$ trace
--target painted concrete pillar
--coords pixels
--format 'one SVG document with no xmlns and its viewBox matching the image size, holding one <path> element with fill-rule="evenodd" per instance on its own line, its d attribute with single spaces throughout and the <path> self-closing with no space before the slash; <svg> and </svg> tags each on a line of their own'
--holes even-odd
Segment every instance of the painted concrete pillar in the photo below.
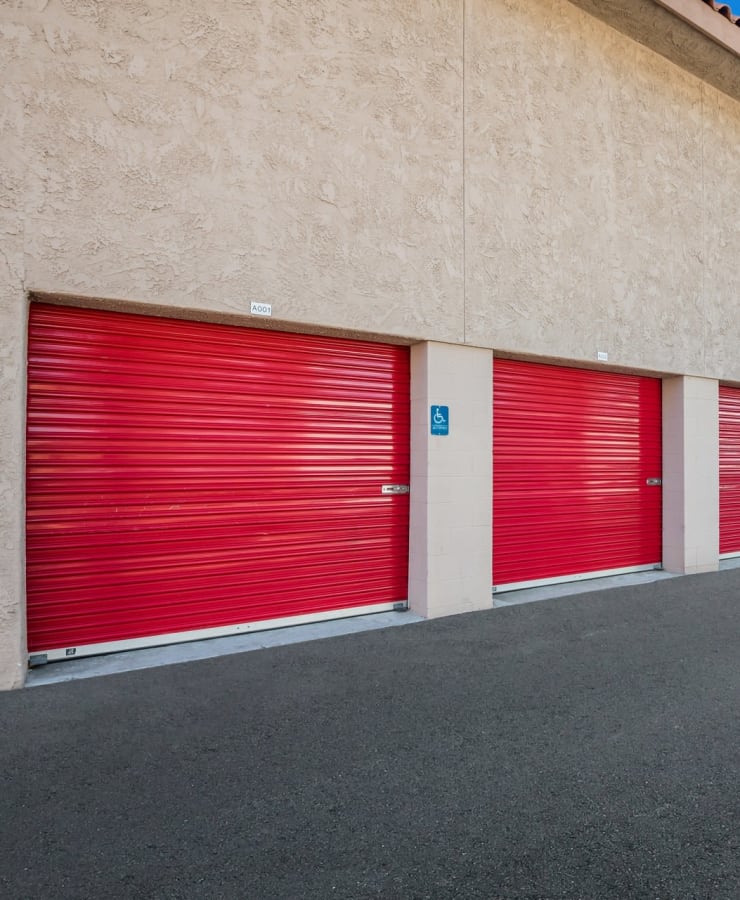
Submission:
<svg viewBox="0 0 740 900">
<path fill-rule="evenodd" d="M 26 659 L 24 548 L 25 514 L 24 473 L 25 469 L 25 406 L 26 386 L 25 375 L 27 303 L 18 278 L 15 288 L 6 283 L 5 290 L 0 284 L 0 333 L 4 337 L 0 355 L 0 489 L 0 690 L 22 687 L 25 679 Z M 9 258 L 2 261 L 9 266 L 15 261 Z"/>
<path fill-rule="evenodd" d="M 664 378 L 663 385 L 663 566 L 668 571 L 691 574 L 718 570 L 719 562 L 719 437 L 718 382 L 712 379 L 687 376 Z"/>
<path fill-rule="evenodd" d="M 492 355 L 490 350 L 428 342 L 411 347 L 411 462 L 409 603 L 413 611 L 428 618 L 491 607 L 492 443 Z M 431 409 L 433 405 L 449 406 L 449 435 L 431 434 Z"/>
<path fill-rule="evenodd" d="M 23 92 L 8 74 L 15 71 L 24 55 L 10 53 L 5 61 L 12 63 L 5 71 L 6 90 L 3 100 L 2 132 L 3 148 L 3 177 L 0 181 L 0 232 L 2 236 L 2 251 L 0 255 L 0 626 L 0 690 L 22 686 L 25 680 L 26 662 L 24 545 L 25 525 L 25 438 L 27 297 L 24 285 L 26 279 L 24 248 L 24 238 L 30 229 L 23 217 L 28 208 L 26 194 L 29 159 L 23 135 L 27 105 Z"/>
</svg>

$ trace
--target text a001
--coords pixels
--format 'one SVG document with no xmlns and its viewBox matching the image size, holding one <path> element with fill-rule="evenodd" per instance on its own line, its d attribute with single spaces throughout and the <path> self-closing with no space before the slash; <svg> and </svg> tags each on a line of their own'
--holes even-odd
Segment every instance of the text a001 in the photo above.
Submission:
<svg viewBox="0 0 740 900">
<path fill-rule="evenodd" d="M 254 315 L 271 316 L 272 314 L 272 306 L 269 304 L 252 301 L 250 305 L 250 313 Z"/>
</svg>

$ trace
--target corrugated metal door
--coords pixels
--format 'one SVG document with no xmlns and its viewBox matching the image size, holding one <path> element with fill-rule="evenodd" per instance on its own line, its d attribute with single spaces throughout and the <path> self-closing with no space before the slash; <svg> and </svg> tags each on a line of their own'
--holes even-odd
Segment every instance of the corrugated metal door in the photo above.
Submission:
<svg viewBox="0 0 740 900">
<path fill-rule="evenodd" d="M 408 496 L 381 494 L 383 484 L 409 484 L 409 355 L 405 347 L 36 304 L 31 307 L 29 338 L 27 460 L 27 568 L 29 649 L 53 658 L 184 639 L 290 621 L 386 608 L 407 597 Z"/>
<path fill-rule="evenodd" d="M 719 445 L 720 485 L 720 554 L 727 556 L 740 555 L 740 389 L 720 385 L 719 392 Z"/>
<path fill-rule="evenodd" d="M 498 359 L 494 361 L 494 419 L 493 582 L 497 589 L 558 581 L 600 573 L 651 568 L 661 562 L 661 382 L 655 379 Z"/>
</svg>

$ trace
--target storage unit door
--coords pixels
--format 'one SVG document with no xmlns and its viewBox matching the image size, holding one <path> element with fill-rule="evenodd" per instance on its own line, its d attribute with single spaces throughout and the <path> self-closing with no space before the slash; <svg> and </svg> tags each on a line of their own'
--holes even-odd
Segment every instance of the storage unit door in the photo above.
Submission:
<svg viewBox="0 0 740 900">
<path fill-rule="evenodd" d="M 389 608 L 407 598 L 408 496 L 381 492 L 385 484 L 409 484 L 409 358 L 405 347 L 36 304 L 31 307 L 29 338 L 27 460 L 27 580 L 29 649 L 51 659 L 247 630 L 270 625 Z"/>
<path fill-rule="evenodd" d="M 720 554 L 726 556 L 740 555 L 740 389 L 720 386 L 719 393 L 719 432 L 720 496 Z"/>
<path fill-rule="evenodd" d="M 661 382 L 655 379 L 496 359 L 494 363 L 493 468 L 493 582 L 497 590 L 660 566 L 661 557 Z"/>
</svg>

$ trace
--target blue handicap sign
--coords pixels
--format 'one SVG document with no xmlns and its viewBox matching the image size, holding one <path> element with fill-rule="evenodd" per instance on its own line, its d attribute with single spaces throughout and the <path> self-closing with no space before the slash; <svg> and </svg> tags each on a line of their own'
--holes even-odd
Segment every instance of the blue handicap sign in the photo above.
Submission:
<svg viewBox="0 0 740 900">
<path fill-rule="evenodd" d="M 440 405 L 432 405 L 430 413 L 431 431 L 431 435 L 449 435 L 449 407 Z"/>
</svg>

